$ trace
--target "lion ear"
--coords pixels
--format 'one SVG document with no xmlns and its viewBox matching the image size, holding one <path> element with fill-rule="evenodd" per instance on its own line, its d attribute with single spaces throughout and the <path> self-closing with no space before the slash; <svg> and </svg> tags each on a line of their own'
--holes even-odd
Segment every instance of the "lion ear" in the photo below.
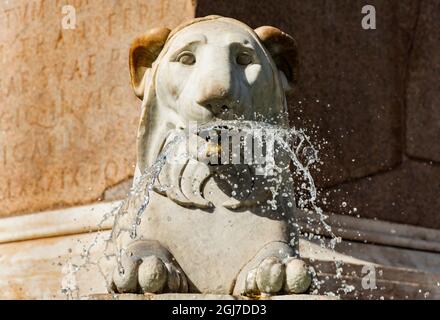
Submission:
<svg viewBox="0 0 440 320">
<path fill-rule="evenodd" d="M 131 80 L 133 88 L 137 97 L 143 100 L 143 96 L 145 87 L 145 73 L 152 65 L 160 53 L 165 43 L 170 32 L 169 28 L 156 28 L 149 31 L 145 34 L 135 39 L 132 43 L 130 48 L 129 61 Z"/>
<path fill-rule="evenodd" d="M 284 88 L 287 91 L 291 90 L 297 83 L 298 71 L 298 54 L 296 42 L 292 37 L 279 29 L 271 26 L 263 26 L 255 29 L 255 32 L 259 38 L 271 55 L 281 74 Z"/>
</svg>

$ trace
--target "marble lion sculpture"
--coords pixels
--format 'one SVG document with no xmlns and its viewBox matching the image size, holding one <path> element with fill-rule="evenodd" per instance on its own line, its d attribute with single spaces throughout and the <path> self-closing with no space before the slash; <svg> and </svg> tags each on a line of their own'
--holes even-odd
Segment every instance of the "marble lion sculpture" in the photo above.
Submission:
<svg viewBox="0 0 440 320">
<path fill-rule="evenodd" d="M 247 295 L 299 294 L 307 291 L 311 282 L 310 272 L 298 254 L 298 231 L 289 219 L 295 215 L 293 188 L 286 182 L 284 196 L 277 195 L 277 208 L 268 209 L 270 178 L 256 175 L 249 166 L 229 164 L 214 165 L 189 157 L 186 162 L 166 163 L 159 176 L 154 190 L 149 193 L 149 203 L 138 222 L 136 235 L 121 231 L 114 235 L 118 253 L 117 264 L 112 275 L 109 291 L 119 293 L 201 293 Z M 236 19 L 216 16 L 193 19 L 171 31 L 165 28 L 153 29 L 133 42 L 130 52 L 130 71 L 135 94 L 143 101 L 138 136 L 138 156 L 135 181 L 150 167 L 169 140 L 172 132 L 185 129 L 191 121 L 203 124 L 215 120 L 229 121 L 236 119 L 259 121 L 262 115 L 266 121 L 275 125 L 288 126 L 286 92 L 295 86 L 297 73 L 297 52 L 295 42 L 290 36 L 274 27 L 264 26 L 254 30 Z M 129 208 L 129 214 L 118 221 L 118 230 L 129 230 L 137 211 Z M 175 152 L 181 152 L 181 143 Z"/>
</svg>

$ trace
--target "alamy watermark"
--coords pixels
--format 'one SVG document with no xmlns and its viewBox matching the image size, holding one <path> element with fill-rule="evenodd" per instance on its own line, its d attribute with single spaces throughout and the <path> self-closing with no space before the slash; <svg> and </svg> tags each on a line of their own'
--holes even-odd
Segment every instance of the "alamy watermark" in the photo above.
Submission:
<svg viewBox="0 0 440 320">
<path fill-rule="evenodd" d="M 207 128 L 199 127 L 197 122 L 189 122 L 184 134 L 186 138 L 186 150 L 183 154 L 193 157 L 200 162 L 212 165 L 224 165 L 231 164 L 236 165 L 243 164 L 255 166 L 257 175 L 273 175 L 276 167 L 275 156 L 287 146 L 277 146 L 277 141 L 281 140 L 290 147 L 286 131 L 285 135 L 279 128 L 239 128 L 223 126 L 214 126 Z M 167 163 L 185 163 L 187 157 L 182 157 L 182 153 L 168 156 Z"/>
<path fill-rule="evenodd" d="M 362 9 L 361 13 L 365 15 L 362 20 L 361 23 L 363 29 L 366 30 L 374 30 L 377 28 L 376 25 L 376 10 L 375 6 L 371 5 L 365 5 Z"/>
<path fill-rule="evenodd" d="M 76 25 L 77 21 L 76 16 L 76 9 L 74 6 L 70 5 L 63 5 L 61 11 L 63 15 L 61 22 L 61 24 L 62 28 L 67 30 L 70 29 L 76 29 Z"/>
<path fill-rule="evenodd" d="M 372 265 L 364 265 L 362 269 L 362 274 L 366 274 L 362 277 L 361 285 L 362 283 L 362 288 L 366 290 L 373 290 L 377 289 L 376 282 L 376 270 L 374 266 Z"/>
</svg>

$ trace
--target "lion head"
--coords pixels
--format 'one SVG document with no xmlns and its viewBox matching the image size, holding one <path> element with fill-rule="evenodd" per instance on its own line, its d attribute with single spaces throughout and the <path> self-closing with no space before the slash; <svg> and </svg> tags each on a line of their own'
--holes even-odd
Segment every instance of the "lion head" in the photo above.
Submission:
<svg viewBox="0 0 440 320">
<path fill-rule="evenodd" d="M 295 86 L 297 75 L 297 51 L 294 39 L 285 33 L 274 27 L 264 26 L 255 30 L 234 19 L 217 16 L 209 16 L 192 20 L 171 31 L 165 28 L 153 29 L 133 42 L 130 52 L 130 70 L 132 83 L 135 93 L 142 101 L 142 111 L 138 134 L 138 158 L 136 175 L 140 175 L 152 164 L 173 131 L 186 129 L 190 121 L 202 124 L 214 121 L 228 121 L 235 120 L 260 121 L 263 117 L 266 122 L 287 127 L 288 123 L 285 93 Z M 245 183 L 255 184 L 255 179 L 251 178 L 252 182 L 243 181 L 253 174 L 243 166 L 225 166 L 219 171 L 189 158 L 185 163 L 163 170 L 159 179 L 168 197 L 183 205 L 194 205 L 205 208 L 214 202 L 233 207 L 252 198 L 252 202 L 260 196 L 250 196 L 250 191 L 235 192 L 230 185 L 238 185 L 243 190 Z M 234 182 L 220 183 L 218 178 L 225 175 L 238 180 Z M 218 191 L 226 197 L 219 200 Z M 232 193 L 234 199 L 229 201 Z M 210 198 L 208 194 L 215 195 Z"/>
</svg>

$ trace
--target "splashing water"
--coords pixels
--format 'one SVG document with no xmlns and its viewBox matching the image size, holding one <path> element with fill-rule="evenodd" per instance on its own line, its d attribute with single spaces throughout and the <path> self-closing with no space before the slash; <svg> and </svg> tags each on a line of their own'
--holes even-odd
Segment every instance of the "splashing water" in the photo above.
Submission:
<svg viewBox="0 0 440 320">
<path fill-rule="evenodd" d="M 282 152 L 287 155 L 293 165 L 292 169 L 276 167 L 274 168 L 279 171 L 291 170 L 288 175 L 289 182 L 293 182 L 294 188 L 289 192 L 294 192 L 296 206 L 307 214 L 308 225 L 314 228 L 323 227 L 331 237 L 330 243 L 326 243 L 322 237 L 318 237 L 321 246 L 333 250 L 336 244 L 340 239 L 334 235 L 326 220 L 328 217 L 318 205 L 318 193 L 310 169 L 319 162 L 318 153 L 303 130 L 298 130 L 294 128 L 284 128 L 263 122 L 237 121 L 217 122 L 206 124 L 199 130 L 216 130 L 226 127 L 230 130 L 236 129 L 246 134 L 252 135 L 256 130 L 270 132 L 273 136 L 276 152 Z M 98 243 L 99 232 L 88 248 L 84 249 L 82 256 L 83 262 L 80 266 L 76 264 L 74 269 L 69 268 L 69 279 L 73 279 L 78 271 L 91 265 L 97 266 L 104 279 L 109 283 L 109 275 L 102 271 L 100 264 L 101 259 L 108 261 L 112 259 L 117 260 L 119 272 L 124 272 L 120 259 L 124 248 L 119 248 L 115 241 L 121 234 L 126 233 L 134 240 L 138 235 L 137 229 L 141 222 L 150 200 L 150 194 L 154 189 L 160 173 L 171 153 L 177 145 L 188 139 L 188 133 L 182 130 L 178 130 L 173 139 L 167 143 L 151 167 L 147 169 L 134 183 L 127 198 L 116 208 L 104 216 L 99 226 L 100 227 L 110 219 L 114 219 L 113 229 L 105 245 L 104 255 L 96 261 L 90 260 L 90 252 Z M 276 200 L 279 192 L 287 192 L 278 186 L 284 182 L 278 179 L 276 188 L 271 188 L 272 198 L 268 202 L 274 211 L 278 206 Z M 79 289 L 71 285 L 71 281 L 67 281 L 67 285 L 62 289 L 69 298 L 74 296 L 73 290 Z M 129 228 L 123 226 L 122 219 L 129 219 Z M 297 226 L 295 217 L 291 217 L 288 221 Z M 294 203 L 288 202 L 288 207 L 293 207 Z M 267 177 L 269 181 L 275 177 Z"/>
</svg>

